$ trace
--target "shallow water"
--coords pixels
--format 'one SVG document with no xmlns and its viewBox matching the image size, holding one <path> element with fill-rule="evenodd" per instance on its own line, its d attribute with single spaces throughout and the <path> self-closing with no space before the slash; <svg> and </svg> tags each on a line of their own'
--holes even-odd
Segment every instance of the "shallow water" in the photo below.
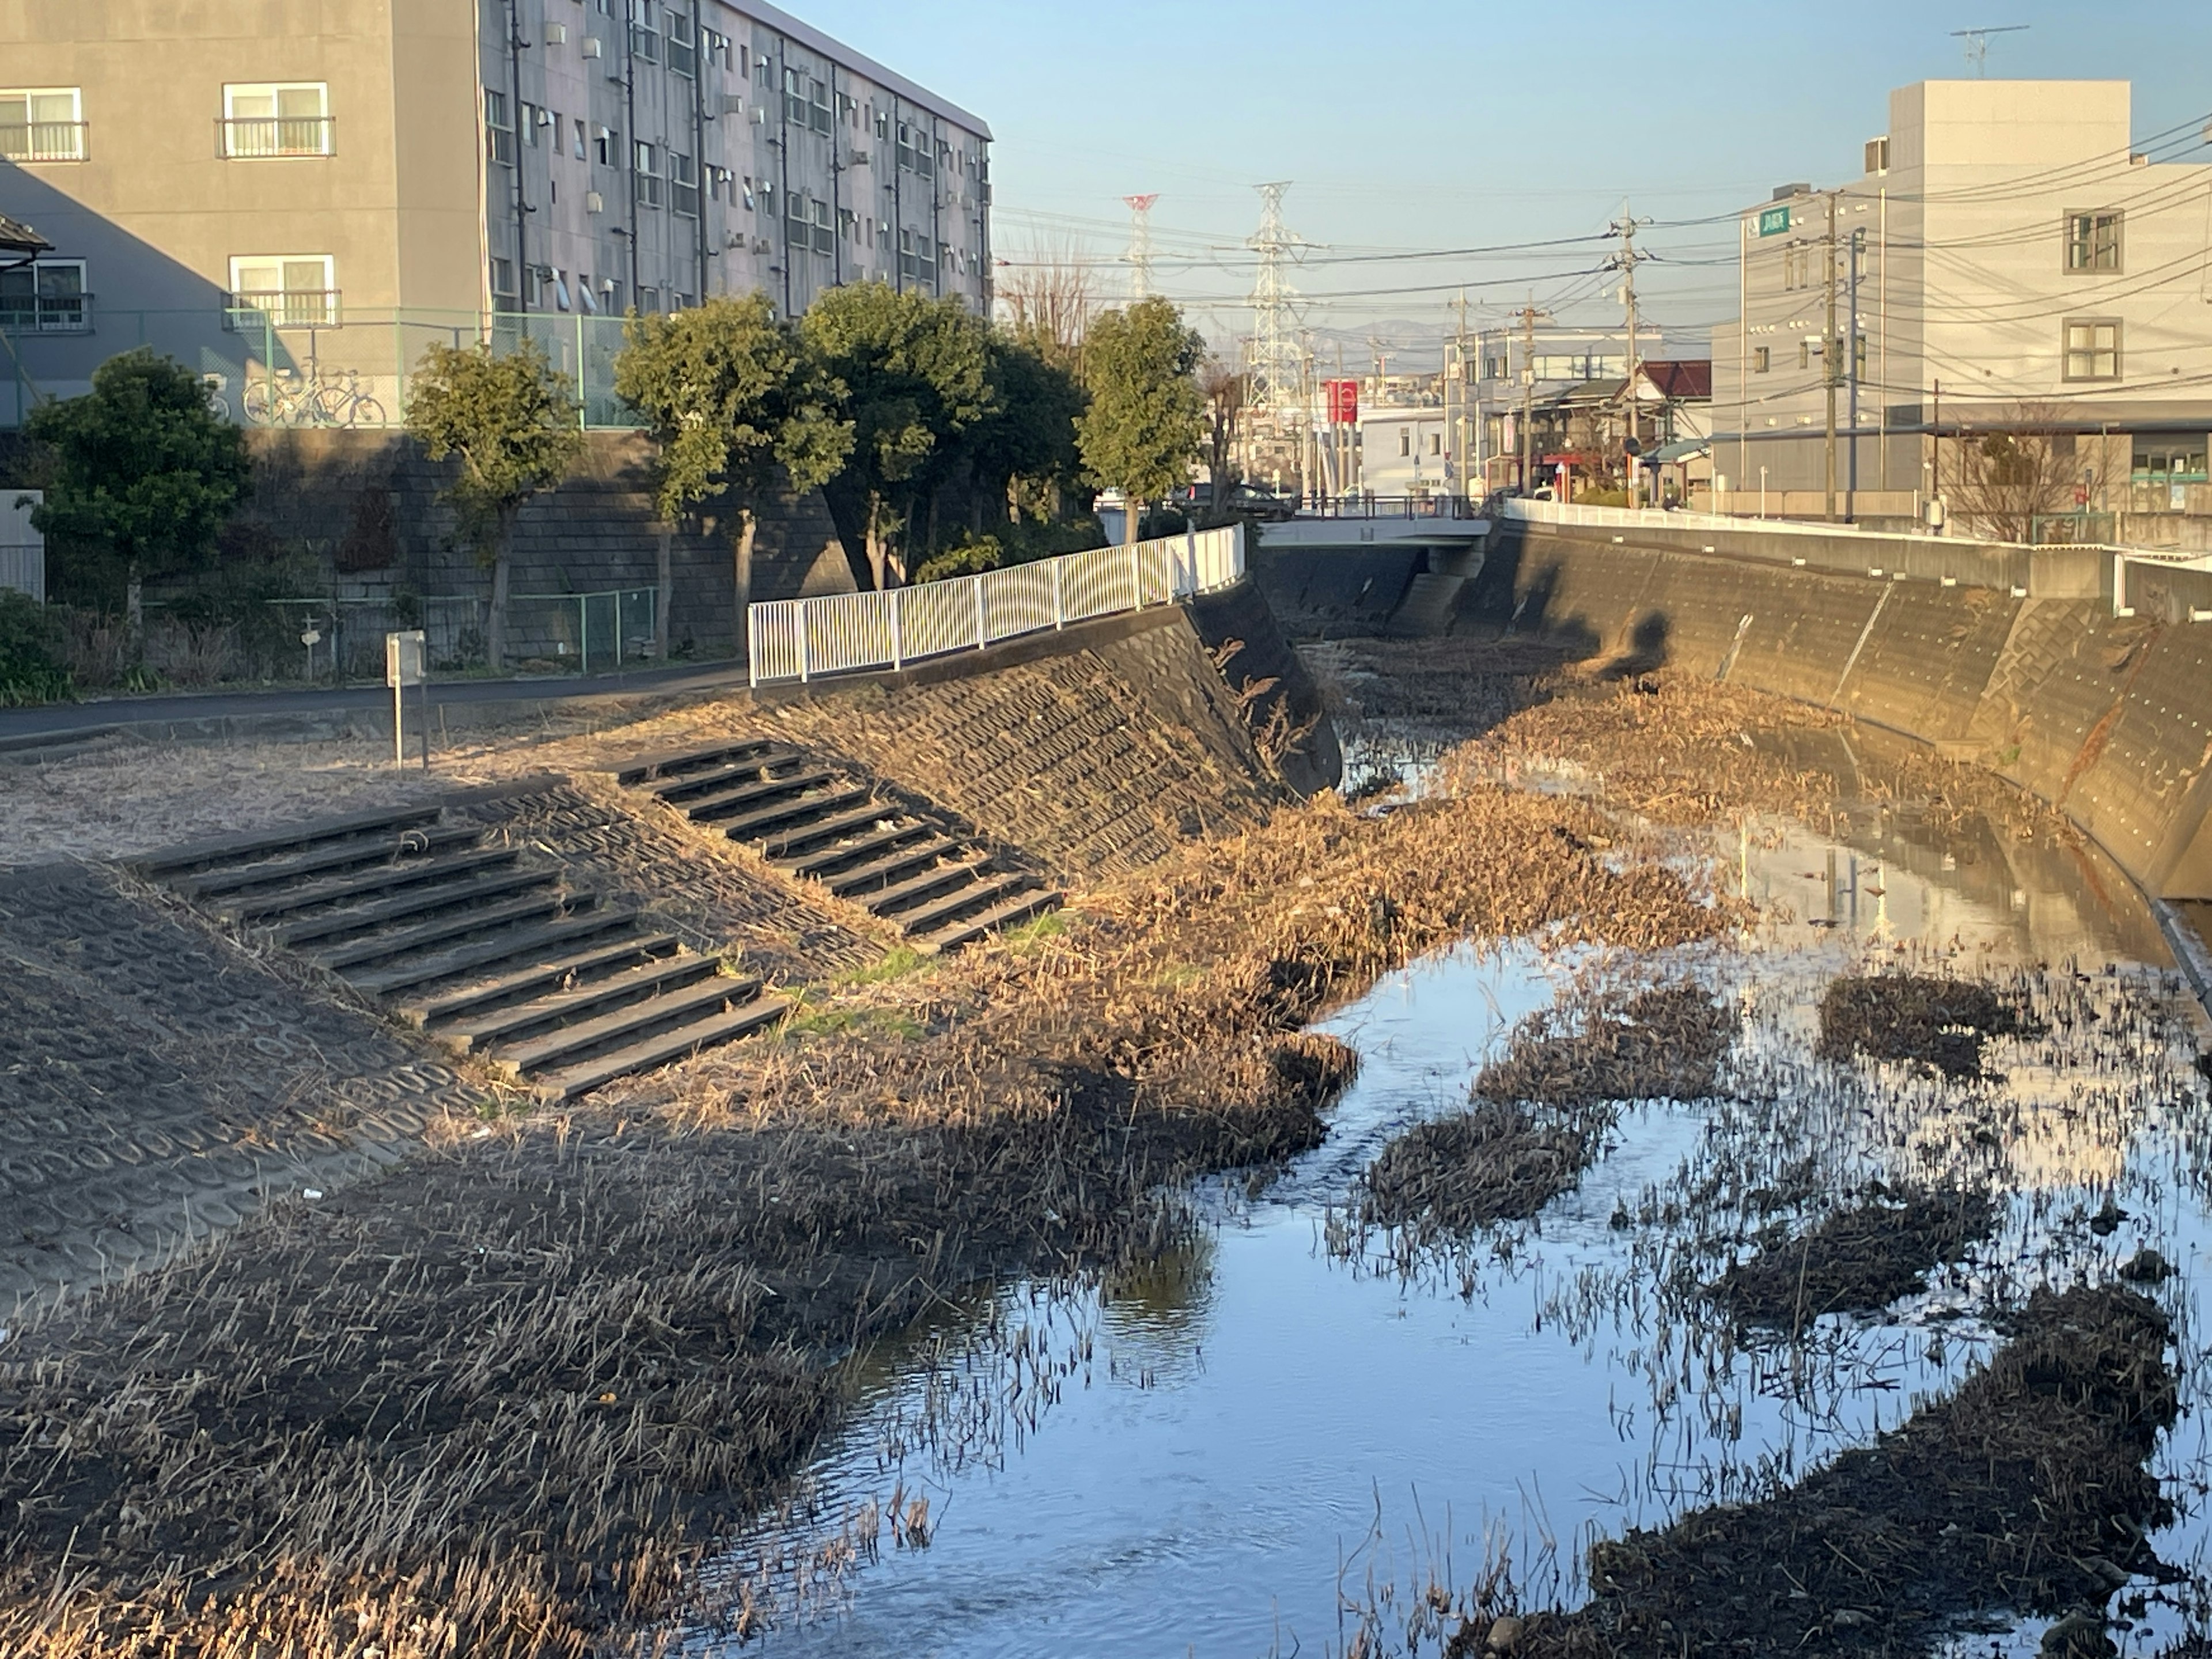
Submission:
<svg viewBox="0 0 2212 1659">
<path fill-rule="evenodd" d="M 2148 1243 L 2183 1270 L 2159 1291 L 2193 1360 L 2212 1270 L 2212 1196 L 2194 1018 L 2178 1011 L 2154 927 L 2134 900 L 2057 857 L 1887 823 L 1847 846 L 1771 821 L 1727 838 L 1723 869 L 1775 915 L 1744 948 L 1638 962 L 1461 948 L 1413 966 L 1322 1024 L 1360 1051 L 1362 1074 L 1333 1114 L 1329 1139 L 1255 1194 L 1237 1180 L 1207 1186 L 1196 1243 L 1137 1279 L 1099 1286 L 1016 1285 L 877 1356 L 876 1382 L 787 1512 L 766 1522 L 730 1562 L 726 1584 L 769 1655 L 1340 1654 L 1365 1624 L 1376 1651 L 1434 1650 L 1445 1622 L 1419 1602 L 1432 1583 L 1446 1602 L 1503 1563 L 1531 1606 L 1580 1600 L 1579 1553 L 1592 1539 L 1785 1484 L 1951 1387 L 1990 1346 L 1980 1313 L 2037 1283 L 2102 1274 Z M 1408 1124 L 1460 1107 L 1486 1051 L 1575 977 L 1623 970 L 1698 974 L 1743 1011 L 1732 1102 L 1629 1108 L 1601 1162 L 1530 1225 L 1496 1229 L 1462 1249 L 1409 1255 L 1347 1226 L 1343 1211 L 1360 1170 Z M 1822 1320 L 1799 1345 L 1741 1346 L 1668 1284 L 1717 1272 L 1808 1158 L 1814 1192 L 1871 1175 L 1981 1174 L 2013 1195 L 1998 1237 L 1972 1262 L 1874 1321 Z M 2038 994 L 2078 1025 L 2045 1042 L 1992 1045 L 2004 1085 L 1948 1085 L 1888 1068 L 1812 1063 L 1813 1002 L 1827 975 L 1874 959 L 1977 973 L 2046 962 Z M 2205 1563 L 2205 1367 L 2185 1371 L 2187 1414 L 2159 1455 L 2183 1520 L 2159 1545 L 2168 1559 Z M 2152 1596 L 2128 1651 L 2204 1624 Z M 2109 1193 L 2130 1218 L 2108 1237 L 2085 1224 Z M 736 1650 L 733 1637 L 697 1631 L 695 1650 Z M 2027 1626 L 1996 1644 L 2033 1652 Z"/>
</svg>

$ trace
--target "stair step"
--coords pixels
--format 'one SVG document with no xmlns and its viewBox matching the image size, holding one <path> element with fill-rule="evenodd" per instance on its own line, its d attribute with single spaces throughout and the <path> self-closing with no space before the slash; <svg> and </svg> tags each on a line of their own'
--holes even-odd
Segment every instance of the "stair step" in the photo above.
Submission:
<svg viewBox="0 0 2212 1659">
<path fill-rule="evenodd" d="M 742 1036 L 781 1019 L 793 1006 L 788 998 L 760 997 L 735 1009 L 664 1032 L 637 1043 L 532 1079 L 538 1092 L 556 1101 L 568 1100 L 618 1078 L 650 1070 Z"/>
<path fill-rule="evenodd" d="M 709 1012 L 732 1001 L 744 1001 L 757 992 L 758 981 L 717 977 L 688 986 L 556 1030 L 493 1050 L 493 1058 L 520 1073 L 538 1070 L 566 1060 L 586 1057 L 592 1050 L 635 1035 L 641 1038 L 667 1024 Z"/>
<path fill-rule="evenodd" d="M 720 824 L 731 839 L 742 841 L 756 839 L 755 832 L 811 815 L 832 811 L 872 798 L 870 790 L 855 787 L 817 795 L 800 797 L 764 808 Z"/>
<path fill-rule="evenodd" d="M 898 913 L 951 888 L 975 884 L 988 870 L 988 866 L 980 861 L 969 863 L 945 863 L 901 883 L 874 892 L 858 895 L 854 900 L 878 915 L 902 921 Z"/>
<path fill-rule="evenodd" d="M 216 837 L 161 850 L 135 862 L 143 874 L 157 877 L 217 862 L 234 862 L 388 830 L 431 823 L 440 817 L 441 807 L 432 805 L 374 810 L 258 834 Z"/>
<path fill-rule="evenodd" d="M 187 897 L 204 899 L 292 881 L 344 868 L 385 861 L 425 857 L 481 841 L 485 830 L 475 824 L 403 830 L 396 836 L 368 838 L 292 859 L 210 871 L 174 879 L 170 884 Z"/>
<path fill-rule="evenodd" d="M 375 869 L 283 891 L 243 898 L 222 908 L 219 914 L 234 921 L 260 921 L 376 893 L 452 880 L 480 871 L 514 864 L 520 854 L 514 849 L 489 848 L 447 857 L 409 860 Z"/>
<path fill-rule="evenodd" d="M 680 803 L 684 797 L 709 792 L 725 784 L 757 779 L 777 767 L 802 763 L 806 757 L 796 750 L 780 747 L 768 749 L 729 764 L 649 782 L 645 786 L 649 793 L 661 800 Z"/>
<path fill-rule="evenodd" d="M 492 878 L 436 887 L 379 902 L 289 923 L 274 929 L 271 936 L 276 943 L 291 949 L 316 941 L 366 933 L 409 918 L 500 898 L 534 887 L 551 885 L 558 878 L 556 871 L 529 868 Z"/>
<path fill-rule="evenodd" d="M 640 918 L 635 911 L 583 908 L 579 901 L 571 899 L 571 909 L 581 912 L 549 921 L 544 927 L 519 928 L 495 938 L 374 972 L 346 975 L 350 984 L 369 994 L 382 996 L 556 950 L 635 927 Z"/>
<path fill-rule="evenodd" d="M 511 999 L 544 993 L 560 987 L 571 976 L 626 966 L 642 959 L 666 955 L 679 947 L 678 939 L 665 933 L 623 938 L 530 963 L 485 981 L 402 1005 L 397 1011 L 402 1019 L 418 1027 L 479 1012 Z"/>
<path fill-rule="evenodd" d="M 927 840 L 899 848 L 884 857 L 830 876 L 817 878 L 837 897 L 854 896 L 866 902 L 874 896 L 863 890 L 920 868 L 933 860 L 960 850 L 963 843 L 941 836 L 931 836 Z"/>
<path fill-rule="evenodd" d="M 693 799 L 670 803 L 696 822 L 710 822 L 726 817 L 750 803 L 772 801 L 833 781 L 831 773 L 819 769 L 766 779 L 737 786 Z"/>
<path fill-rule="evenodd" d="M 1018 893 L 1011 900 L 978 914 L 963 918 L 914 943 L 916 949 L 925 954 L 935 955 L 956 949 L 987 934 L 1059 906 L 1063 896 L 1054 890 L 1037 889 Z"/>
<path fill-rule="evenodd" d="M 463 911 L 393 933 L 380 934 L 311 954 L 310 959 L 329 969 L 340 970 L 373 962 L 385 961 L 428 947 L 519 923 L 556 921 L 567 912 L 588 906 L 596 896 L 571 894 L 565 901 L 552 892 L 543 892 L 501 904 Z"/>
<path fill-rule="evenodd" d="M 855 790 L 852 795 L 866 804 L 854 809 L 797 823 L 789 829 L 765 837 L 757 842 L 765 855 L 772 859 L 784 857 L 799 848 L 844 836 L 852 830 L 902 816 L 897 808 L 889 803 L 872 799 L 866 790 Z"/>
<path fill-rule="evenodd" d="M 933 825 L 909 819 L 866 836 L 787 860 L 777 860 L 778 866 L 788 873 L 802 877 L 817 876 L 840 865 L 923 835 L 933 834 Z"/>
<path fill-rule="evenodd" d="M 779 746 L 773 739 L 743 738 L 716 745 L 656 752 L 630 758 L 615 772 L 618 783 L 632 787 L 653 778 L 668 776 L 720 763 Z"/>
<path fill-rule="evenodd" d="M 551 1026 L 564 1025 L 581 1016 L 602 1013 L 653 997 L 660 997 L 717 976 L 720 964 L 714 957 L 684 956 L 648 963 L 574 990 L 555 994 L 445 1027 L 436 1035 L 465 1050 L 519 1039 Z M 732 996 L 757 992 L 759 980 L 728 980 Z"/>
<path fill-rule="evenodd" d="M 910 934 L 929 933 L 942 922 L 952 919 L 961 912 L 1026 886 L 1030 878 L 1021 872 L 1007 872 L 994 878 L 979 880 L 945 896 L 893 918 Z"/>
</svg>

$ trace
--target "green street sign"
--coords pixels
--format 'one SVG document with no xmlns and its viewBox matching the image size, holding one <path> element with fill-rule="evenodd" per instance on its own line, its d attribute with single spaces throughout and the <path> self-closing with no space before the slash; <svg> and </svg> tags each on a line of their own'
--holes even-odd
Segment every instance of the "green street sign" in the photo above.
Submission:
<svg viewBox="0 0 2212 1659">
<path fill-rule="evenodd" d="M 1787 232 L 1791 227 L 1791 209 L 1787 204 L 1762 210 L 1758 222 L 1758 234 L 1762 237 Z"/>
</svg>

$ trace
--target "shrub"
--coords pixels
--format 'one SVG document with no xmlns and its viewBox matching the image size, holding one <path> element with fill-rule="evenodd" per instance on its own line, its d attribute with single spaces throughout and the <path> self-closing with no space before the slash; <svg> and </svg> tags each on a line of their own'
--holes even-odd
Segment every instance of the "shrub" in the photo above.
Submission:
<svg viewBox="0 0 2212 1659">
<path fill-rule="evenodd" d="M 0 590 L 0 707 L 11 707 L 74 699 L 74 684 L 64 661 L 64 644 L 58 618 L 28 597 L 14 590 Z"/>
</svg>

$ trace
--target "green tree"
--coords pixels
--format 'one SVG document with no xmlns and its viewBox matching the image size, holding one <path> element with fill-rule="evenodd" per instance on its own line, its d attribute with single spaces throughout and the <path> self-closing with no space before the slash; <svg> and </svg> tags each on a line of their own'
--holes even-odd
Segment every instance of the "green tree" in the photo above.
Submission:
<svg viewBox="0 0 2212 1659">
<path fill-rule="evenodd" d="M 735 637 L 742 645 L 750 598 L 757 498 L 775 484 L 778 470 L 800 491 L 819 489 L 841 470 L 852 447 L 852 424 L 837 418 L 831 406 L 836 393 L 804 354 L 794 326 L 778 320 L 766 295 L 720 298 L 674 313 L 629 319 L 625 346 L 616 362 L 615 390 L 650 422 L 659 446 L 657 506 L 663 520 L 672 524 L 705 501 L 735 490 L 739 530 L 734 540 Z"/>
<path fill-rule="evenodd" d="M 1078 377 L 1034 344 L 1006 333 L 994 333 L 989 341 L 989 374 L 996 409 L 973 428 L 969 439 L 976 498 L 1004 509 L 1000 519 L 1018 520 L 1024 500 L 1038 519 L 1056 519 L 1060 514 L 1062 488 L 1079 477 L 1080 459 L 1075 442 L 1075 423 L 1085 404 Z"/>
<path fill-rule="evenodd" d="M 1134 542 L 1143 503 L 1159 499 L 1185 480 L 1202 444 L 1204 398 L 1194 376 L 1206 353 L 1201 336 L 1184 325 L 1180 312 L 1168 301 L 1156 296 L 1101 315 L 1091 325 L 1083 349 L 1083 379 L 1091 401 L 1075 425 L 1085 471 L 1097 484 L 1120 489 L 1130 503 L 1124 540 Z"/>
<path fill-rule="evenodd" d="M 910 529 L 915 512 L 964 459 L 968 434 L 995 409 L 988 327 L 957 299 L 896 292 L 881 282 L 834 288 L 818 298 L 799 322 L 802 342 L 819 373 L 840 392 L 838 412 L 852 427 L 853 446 L 848 462 L 832 486 L 863 526 L 865 560 L 853 562 L 856 583 L 879 588 L 904 579 L 902 536 Z"/>
<path fill-rule="evenodd" d="M 410 381 L 407 428 L 433 462 L 457 455 L 459 469 L 443 495 L 494 580 L 488 624 L 489 658 L 495 670 L 505 665 L 513 524 L 524 501 L 561 483 L 584 446 L 570 378 L 551 368 L 542 348 L 526 340 L 513 352 L 495 356 L 486 343 L 463 348 L 434 344 L 426 350 Z"/>
<path fill-rule="evenodd" d="M 143 347 L 110 358 L 95 369 L 88 395 L 38 405 L 28 413 L 24 429 L 50 452 L 45 501 L 32 512 L 33 525 L 56 542 L 65 585 L 103 605 L 122 598 L 137 623 L 138 588 L 144 579 L 203 569 L 215 560 L 217 533 L 250 485 L 250 466 L 241 431 L 213 414 L 203 380 L 179 362 Z"/>
</svg>

